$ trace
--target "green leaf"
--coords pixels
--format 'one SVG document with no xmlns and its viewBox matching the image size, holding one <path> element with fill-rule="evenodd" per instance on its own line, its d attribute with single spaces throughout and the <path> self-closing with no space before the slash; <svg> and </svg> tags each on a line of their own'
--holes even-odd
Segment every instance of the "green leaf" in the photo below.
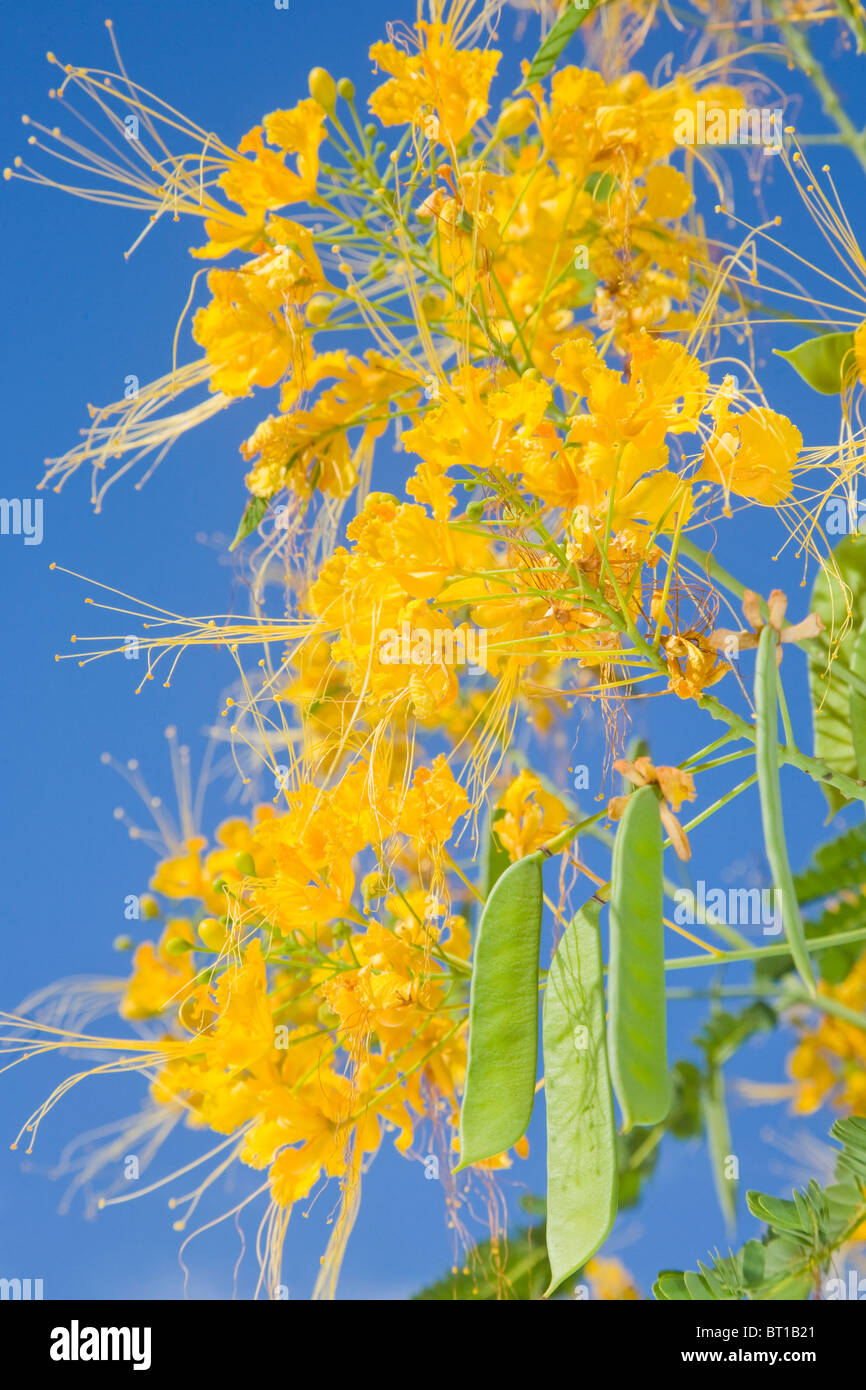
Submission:
<svg viewBox="0 0 866 1390">
<path fill-rule="evenodd" d="M 584 182 L 584 189 L 592 195 L 595 201 L 602 202 L 607 202 L 611 196 L 620 186 L 619 181 L 615 175 L 608 171 L 593 171 Z"/>
<path fill-rule="evenodd" d="M 726 1062 L 743 1043 L 756 1033 L 773 1029 L 777 1021 L 775 1011 L 761 1000 L 747 1006 L 735 1016 L 721 1009 L 711 1014 L 696 1042 L 705 1051 L 711 1069 Z"/>
<path fill-rule="evenodd" d="M 858 824 L 820 847 L 814 853 L 812 863 L 806 870 L 794 877 L 799 902 L 808 903 L 840 893 L 849 888 L 859 889 L 866 881 L 866 824 Z"/>
<path fill-rule="evenodd" d="M 464 1270 L 449 1274 L 413 1296 L 413 1301 L 492 1301 L 501 1299 L 529 1301 L 541 1300 L 550 1275 L 545 1245 L 544 1228 L 542 1224 L 510 1233 L 507 1240 L 487 1241 L 472 1248 L 468 1254 Z"/>
<path fill-rule="evenodd" d="M 543 1046 L 547 1124 L 547 1244 L 551 1273 L 548 1295 L 587 1262 L 608 1236 L 617 1211 L 617 1163 L 613 1101 L 607 1060 L 602 956 L 598 924 L 600 905 L 591 899 L 568 926 L 556 951 L 547 980 L 543 1012 Z"/>
<path fill-rule="evenodd" d="M 807 941 L 814 941 L 827 936 L 848 931 L 866 928 L 866 898 L 862 894 L 852 899 L 844 899 L 837 904 L 829 905 L 820 919 L 805 922 Z M 817 951 L 815 958 L 822 979 L 832 984 L 842 983 L 866 945 L 863 939 Z M 767 957 L 760 962 L 756 970 L 756 979 L 761 982 L 778 980 L 793 969 L 793 961 L 789 955 Z"/>
<path fill-rule="evenodd" d="M 814 974 L 806 943 L 806 938 L 787 853 L 779 772 L 777 669 L 778 635 L 768 624 L 761 629 L 755 675 L 756 738 L 755 751 L 765 847 L 775 886 L 780 892 L 784 928 L 794 964 L 809 994 L 816 993 Z"/>
<path fill-rule="evenodd" d="M 866 538 L 845 537 L 834 550 L 833 557 L 839 575 L 821 570 L 813 588 L 810 609 L 822 618 L 825 631 L 808 643 L 810 691 L 813 711 L 814 753 L 835 771 L 857 778 L 857 759 L 852 738 L 850 688 L 839 670 L 853 671 L 854 650 L 858 635 L 866 621 Z M 825 785 L 824 790 L 831 816 L 848 802 L 837 789 Z M 852 625 L 842 642 L 838 640 L 850 608 Z"/>
<path fill-rule="evenodd" d="M 671 1104 L 671 1088 L 667 1062 L 663 905 L 662 831 L 658 800 L 652 787 L 644 787 L 631 794 L 617 832 L 613 853 L 610 924 L 609 1008 L 610 1014 L 610 1067 L 626 1131 L 634 1124 L 655 1124 L 663 1120 Z"/>
<path fill-rule="evenodd" d="M 235 548 L 256 529 L 267 511 L 268 499 L 257 497 L 250 497 L 248 501 L 234 538 L 229 548 L 231 551 Z"/>
<path fill-rule="evenodd" d="M 585 306 L 593 301 L 599 282 L 598 278 L 590 269 L 577 269 L 572 278 L 576 282 L 577 288 L 576 294 L 570 305 L 575 308 Z"/>
<path fill-rule="evenodd" d="M 540 936 L 543 908 L 541 852 L 514 862 L 498 879 L 486 903 L 478 929 L 471 982 L 467 1070 L 460 1120 L 461 1168 L 504 1152 L 523 1136 L 531 1118 L 536 1082 L 538 1034 L 538 979 Z"/>
<path fill-rule="evenodd" d="M 572 3 L 554 25 L 536 53 L 528 72 L 519 90 L 522 91 L 534 83 L 541 81 L 551 71 L 562 51 L 584 21 L 598 4 L 600 0 L 583 0 L 583 3 Z"/>
<path fill-rule="evenodd" d="M 775 354 L 788 361 L 802 378 L 815 390 L 823 394 L 838 395 L 847 384 L 855 368 L 853 332 L 836 332 L 807 340 L 793 349 L 786 351 L 774 349 Z"/>
<path fill-rule="evenodd" d="M 852 687 L 849 698 L 851 733 L 858 778 L 866 778 L 866 696 Z M 855 677 L 866 685 L 866 621 L 856 634 L 852 650 L 852 671 Z"/>
<path fill-rule="evenodd" d="M 712 1265 L 698 1264 L 698 1272 L 662 1270 L 654 1286 L 654 1295 L 661 1300 L 706 1299 L 769 1301 L 807 1300 L 823 1274 L 829 1270 L 866 1217 L 866 1120 L 857 1116 L 835 1122 L 830 1135 L 843 1146 L 837 1155 L 836 1182 L 824 1189 L 813 1179 L 803 1191 L 795 1191 L 790 1201 L 755 1192 L 746 1194 L 750 1211 L 768 1226 L 762 1240 L 749 1240 L 740 1251 L 725 1257 L 716 1256 Z"/>
</svg>

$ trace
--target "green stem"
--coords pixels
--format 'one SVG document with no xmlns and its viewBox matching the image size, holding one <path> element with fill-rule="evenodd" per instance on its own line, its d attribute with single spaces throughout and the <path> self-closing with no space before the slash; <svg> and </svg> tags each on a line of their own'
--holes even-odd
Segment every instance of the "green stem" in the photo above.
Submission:
<svg viewBox="0 0 866 1390">
<path fill-rule="evenodd" d="M 717 966 L 742 962 L 757 961 L 777 956 L 790 955 L 790 946 L 787 942 L 766 947 L 749 950 L 724 952 L 711 956 L 704 954 L 696 956 L 674 958 L 665 962 L 665 969 L 670 970 L 684 969 L 710 964 Z M 807 944 L 809 952 L 822 951 L 838 945 L 844 945 L 866 939 L 866 927 L 839 933 L 816 939 L 810 939 Z M 808 1001 L 811 1005 L 815 1001 L 810 997 Z"/>
<path fill-rule="evenodd" d="M 838 95 L 815 56 L 804 31 L 785 17 L 785 0 L 767 0 L 769 10 L 787 44 L 790 55 L 796 64 L 809 79 L 820 99 L 823 111 L 836 127 L 848 147 L 860 163 L 862 169 L 866 172 L 866 149 L 862 132 L 858 131 L 844 110 Z"/>
</svg>

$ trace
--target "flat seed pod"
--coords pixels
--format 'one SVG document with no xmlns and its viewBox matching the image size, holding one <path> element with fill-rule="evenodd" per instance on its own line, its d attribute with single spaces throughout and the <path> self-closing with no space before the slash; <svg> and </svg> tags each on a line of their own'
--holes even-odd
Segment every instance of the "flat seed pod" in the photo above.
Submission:
<svg viewBox="0 0 866 1390">
<path fill-rule="evenodd" d="M 614 1110 L 607 1058 L 602 958 L 598 925 L 600 905 L 591 900 L 576 916 L 561 939 L 548 976 L 543 1009 L 543 1049 L 547 1119 L 547 1245 L 552 1277 L 547 1295 L 585 1264 L 607 1237 L 616 1216 L 618 1183 Z"/>
<path fill-rule="evenodd" d="M 542 857 L 540 852 L 513 863 L 494 884 L 481 917 L 475 947 L 470 1000 L 470 1024 L 466 1079 L 460 1118 L 461 1168 L 503 1152 L 524 1136 L 532 1114 L 537 1073 L 538 1025 L 538 975 L 541 925 L 543 912 Z"/>
<path fill-rule="evenodd" d="M 787 853 L 782 807 L 778 757 L 777 634 L 768 626 L 762 629 L 759 641 L 755 675 L 756 743 L 756 759 L 765 845 L 774 885 L 780 890 L 784 930 L 795 966 L 810 995 L 816 993 L 815 979 L 806 944 L 805 933 Z"/>
<path fill-rule="evenodd" d="M 666 1117 L 671 1098 L 667 1059 L 663 908 L 662 829 L 657 796 L 651 787 L 644 787 L 631 794 L 617 832 L 613 856 L 610 920 L 609 1027 L 610 1065 L 614 1088 L 623 1115 L 624 1131 L 636 1124 L 656 1124 Z"/>
</svg>

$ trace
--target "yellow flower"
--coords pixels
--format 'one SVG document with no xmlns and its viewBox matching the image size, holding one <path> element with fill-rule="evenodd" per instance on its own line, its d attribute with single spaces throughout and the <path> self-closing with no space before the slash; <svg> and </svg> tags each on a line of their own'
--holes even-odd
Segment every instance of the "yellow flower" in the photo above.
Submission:
<svg viewBox="0 0 866 1390">
<path fill-rule="evenodd" d="M 193 321 L 193 337 L 204 348 L 211 367 L 209 388 L 229 396 L 244 396 L 252 386 L 273 387 L 292 367 L 302 364 L 303 304 L 326 283 L 307 228 L 278 218 L 269 223 L 269 230 L 278 246 L 255 258 L 240 270 L 212 270 L 207 278 L 212 297 L 210 304 L 198 310 Z"/>
<path fill-rule="evenodd" d="M 720 660 L 709 639 L 702 634 L 696 632 L 674 633 L 661 641 L 667 662 L 670 680 L 670 687 L 681 699 L 698 698 L 705 688 L 721 679 L 727 670 L 725 663 Z"/>
<path fill-rule="evenodd" d="M 595 1299 L 607 1301 L 637 1301 L 640 1297 L 631 1275 L 619 1260 L 595 1256 L 585 1265 L 583 1273 L 590 1283 L 592 1295 Z"/>
<path fill-rule="evenodd" d="M 703 464 L 696 477 L 723 485 L 726 498 L 731 493 L 774 507 L 791 495 L 792 488 L 792 470 L 803 445 L 802 434 L 787 418 L 765 407 L 752 407 L 743 414 L 731 413 L 729 392 L 723 389 L 710 408 L 714 423 L 714 433 L 705 450 Z"/>
<path fill-rule="evenodd" d="M 570 821 L 571 817 L 561 800 L 544 789 L 539 777 L 523 768 L 499 800 L 498 809 L 505 813 L 494 820 L 494 828 L 497 836 L 513 861 L 532 853 L 557 835 Z"/>
<path fill-rule="evenodd" d="M 165 948 L 169 941 L 180 939 L 194 943 L 194 935 L 190 922 L 186 919 L 173 918 L 168 921 L 158 947 L 151 942 L 144 942 L 137 948 L 133 960 L 133 970 L 119 1007 L 120 1016 L 129 1019 L 141 1019 L 158 1016 L 170 1008 L 178 1008 L 189 993 L 189 986 L 195 976 L 189 953 L 171 954 Z"/>
<path fill-rule="evenodd" d="M 857 327 L 854 333 L 854 350 L 856 366 L 859 381 L 866 386 L 866 320 Z"/>
<path fill-rule="evenodd" d="M 455 146 L 487 112 L 489 88 L 501 56 L 496 50 L 472 49 L 461 50 L 454 45 L 452 26 L 439 22 L 429 23 L 422 20 L 417 24 L 419 51 L 412 55 L 390 43 L 375 43 L 370 50 L 370 59 L 392 77 L 372 93 L 369 103 L 371 111 L 387 126 L 402 124 L 420 125 L 429 138 Z"/>
</svg>

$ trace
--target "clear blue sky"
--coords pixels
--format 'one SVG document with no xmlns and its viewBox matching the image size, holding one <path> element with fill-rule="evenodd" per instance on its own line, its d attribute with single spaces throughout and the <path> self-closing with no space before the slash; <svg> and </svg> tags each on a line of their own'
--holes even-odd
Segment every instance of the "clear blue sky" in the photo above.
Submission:
<svg viewBox="0 0 866 1390">
<path fill-rule="evenodd" d="M 145 887 L 153 859 L 111 816 L 118 803 L 137 813 L 132 794 L 99 762 L 102 751 L 139 760 L 156 792 L 171 798 L 164 727 L 174 723 L 197 757 L 233 671 L 215 653 L 187 657 L 168 692 L 157 682 L 135 697 L 136 667 L 118 660 L 87 667 L 53 661 L 73 631 L 100 630 L 81 602 L 88 588 L 47 570 L 51 560 L 180 612 L 217 613 L 239 599 L 236 575 L 213 540 L 232 532 L 244 503 L 238 448 L 246 421 L 232 411 L 176 446 L 142 493 L 120 482 L 99 517 L 92 514 L 83 473 L 59 495 L 45 494 L 43 545 L 24 547 L 20 538 L 1 537 L 2 713 L 3 1008 L 63 975 L 121 973 L 111 942 L 124 929 L 123 899 Z M 32 498 L 44 457 L 64 452 L 86 420 L 85 405 L 119 398 L 128 373 L 150 380 L 168 369 L 174 326 L 189 285 L 192 227 L 164 225 L 127 263 L 121 254 L 141 229 L 136 213 L 111 211 L 18 183 L 6 183 L 0 203 L 5 250 L 4 495 Z M 265 113 L 306 95 L 306 71 L 317 63 L 370 89 L 369 43 L 383 36 L 386 20 L 413 16 L 415 0 L 293 0 L 287 12 L 264 0 L 190 6 L 130 0 L 113 17 L 130 75 L 233 143 Z M 162 1192 L 85 1220 L 81 1201 L 58 1217 L 63 1186 L 46 1176 L 74 1135 L 136 1110 L 143 1090 L 139 1080 L 90 1080 L 48 1116 L 32 1161 L 0 1147 L 0 1276 L 43 1277 L 46 1296 L 176 1298 L 183 1292 L 177 1236 Z M 402 1298 L 452 1263 L 441 1190 L 386 1144 L 366 1180 L 365 1203 L 343 1269 L 342 1296 Z M 669 1141 L 644 1205 L 621 1216 L 610 1242 L 647 1290 L 656 1269 L 689 1263 L 725 1237 L 702 1147 Z M 76 63 L 112 67 L 102 3 L 45 4 L 5 7 L 2 164 L 25 149 L 21 112 L 53 123 L 46 49 Z M 714 885 L 764 866 L 756 801 L 745 798 L 694 837 L 694 874 Z M 790 1186 L 791 1160 L 759 1138 L 759 1124 L 791 1137 L 804 1130 L 781 1107 L 757 1113 L 731 1098 L 734 1147 L 741 1160 L 742 1186 L 781 1191 Z M 774 519 L 755 511 L 725 537 L 723 561 L 764 592 L 778 584 L 791 594 L 793 614 L 805 612 L 798 562 L 764 563 Z M 637 709 L 636 730 L 650 733 L 657 760 L 672 764 L 713 736 L 692 706 L 670 700 Z M 829 404 L 802 389 L 785 366 L 772 361 L 762 375 L 772 405 L 790 414 L 810 444 L 831 438 L 837 427 Z M 190 1293 L 200 1297 L 230 1297 L 239 1236 L 231 1227 L 202 1237 L 189 1251 Z M 32 1063 L 0 1078 L 0 1131 L 9 1137 L 73 1062 Z M 293 1217 L 286 1248 L 286 1280 L 294 1298 L 308 1298 L 326 1236 L 327 1196 L 307 1219 Z M 802 862 L 822 828 L 823 800 L 802 779 L 787 781 L 789 834 L 795 863 Z M 769 1037 L 736 1058 L 731 1074 L 781 1080 L 785 1042 Z M 786 214 L 786 234 L 812 237 L 795 213 L 781 166 L 763 187 L 764 208 Z M 543 1190 L 543 1133 L 535 1120 L 530 1161 L 513 1169 L 515 1192 Z M 834 58 L 832 67 L 855 121 L 864 122 L 862 87 L 850 62 Z M 833 158 L 853 225 L 862 220 L 861 179 L 840 153 Z M 691 1006 L 673 1005 L 671 1053 L 686 1056 L 697 1017 Z M 802 658 L 794 653 L 784 665 L 797 676 L 794 717 L 803 745 L 810 746 Z M 181 1134 L 153 1173 L 199 1152 L 200 1139 Z M 592 767 L 599 764 L 598 724 L 589 724 L 574 756 Z M 740 177 L 738 210 L 749 220 L 763 216 Z M 247 1297 L 254 1281 L 254 1257 L 248 1253 L 237 1287 Z M 216 785 L 207 810 L 210 829 L 226 814 Z M 800 128 L 827 128 L 807 97 Z M 380 480 L 396 488 L 400 474 L 384 458 Z M 649 71 L 664 49 L 656 44 L 639 61 Z M 509 10 L 501 26 L 505 49 L 516 20 Z M 818 1135 L 830 1128 L 826 1114 L 809 1126 Z M 244 1188 L 226 1190 L 226 1208 Z M 778 64 L 778 80 L 797 84 Z"/>
</svg>

